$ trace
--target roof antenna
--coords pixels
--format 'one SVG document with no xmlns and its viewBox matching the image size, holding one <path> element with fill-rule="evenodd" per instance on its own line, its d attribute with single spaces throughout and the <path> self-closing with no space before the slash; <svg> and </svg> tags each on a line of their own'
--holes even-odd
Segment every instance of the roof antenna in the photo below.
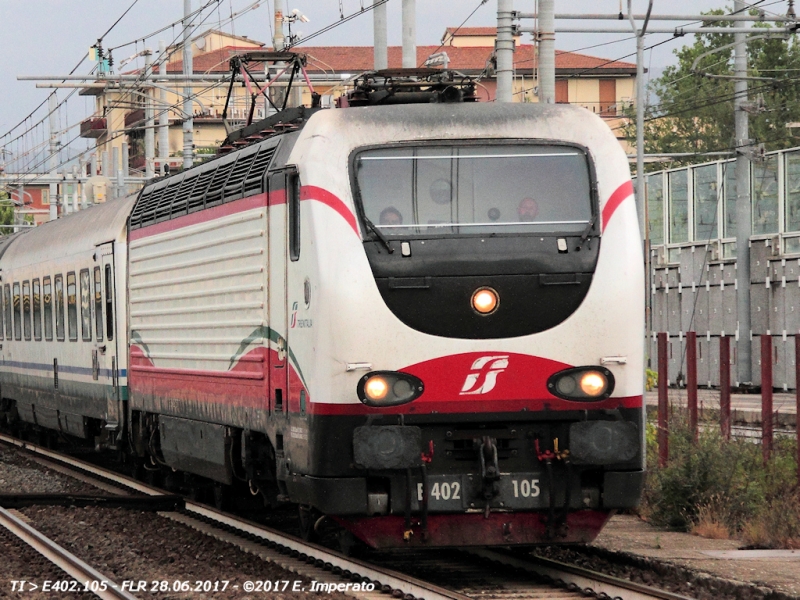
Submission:
<svg viewBox="0 0 800 600">
<path fill-rule="evenodd" d="M 619 5 L 619 9 L 618 20 L 622 21 L 623 19 L 624 21 L 624 17 L 622 9 L 622 0 L 620 0 Z M 790 0 L 791 3 L 792 0 Z"/>
</svg>

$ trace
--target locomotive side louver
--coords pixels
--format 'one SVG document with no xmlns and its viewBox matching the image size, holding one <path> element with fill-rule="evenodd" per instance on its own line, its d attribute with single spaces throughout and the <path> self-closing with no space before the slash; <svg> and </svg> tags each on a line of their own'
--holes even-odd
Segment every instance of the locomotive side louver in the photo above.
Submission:
<svg viewBox="0 0 800 600">
<path fill-rule="evenodd" d="M 225 156 L 220 162 L 214 161 L 146 187 L 141 194 L 131 215 L 130 222 L 131 229 L 136 229 L 175 218 L 213 206 L 262 192 L 262 180 L 277 149 L 277 139 L 268 145 L 250 147 L 240 153 Z"/>
</svg>

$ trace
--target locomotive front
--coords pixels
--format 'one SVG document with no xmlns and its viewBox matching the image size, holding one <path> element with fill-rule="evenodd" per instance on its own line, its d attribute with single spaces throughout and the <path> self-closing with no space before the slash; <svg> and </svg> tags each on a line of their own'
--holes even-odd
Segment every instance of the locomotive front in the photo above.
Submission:
<svg viewBox="0 0 800 600">
<path fill-rule="evenodd" d="M 371 547 L 518 544 L 591 541 L 614 510 L 637 504 L 644 471 L 642 390 L 644 290 L 640 241 L 627 161 L 616 139 L 598 117 L 576 107 L 525 105 L 442 105 L 325 110 L 312 118 L 298 139 L 289 161 L 297 165 L 302 197 L 301 239 L 311 239 L 287 273 L 289 295 L 305 293 L 297 304 L 308 327 L 289 334 L 293 353 L 303 369 L 309 396 L 303 415 L 295 415 L 280 460 L 288 496 L 334 518 Z"/>
</svg>

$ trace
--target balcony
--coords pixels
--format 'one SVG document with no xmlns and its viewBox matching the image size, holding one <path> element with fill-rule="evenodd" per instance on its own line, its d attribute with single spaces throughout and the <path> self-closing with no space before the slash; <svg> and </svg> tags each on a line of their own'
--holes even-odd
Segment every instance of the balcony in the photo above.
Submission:
<svg viewBox="0 0 800 600">
<path fill-rule="evenodd" d="M 87 138 L 99 138 L 107 133 L 107 119 L 102 117 L 92 117 L 81 122 L 80 131 L 80 137 Z"/>
</svg>

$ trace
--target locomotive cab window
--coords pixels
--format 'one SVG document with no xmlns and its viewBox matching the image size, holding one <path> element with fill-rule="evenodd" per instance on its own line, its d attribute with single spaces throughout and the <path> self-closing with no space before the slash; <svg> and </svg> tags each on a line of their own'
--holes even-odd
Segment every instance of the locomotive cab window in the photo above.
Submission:
<svg viewBox="0 0 800 600">
<path fill-rule="evenodd" d="M 52 282 L 50 277 L 43 277 L 43 284 L 42 282 L 43 293 L 44 338 L 48 341 L 52 341 L 53 337 L 53 324 L 52 320 L 53 316 L 52 289 Z"/>
<path fill-rule="evenodd" d="M 65 325 L 64 321 L 65 303 L 63 283 L 63 276 L 60 274 L 55 276 L 54 282 L 55 290 L 56 325 L 56 336 L 58 341 L 65 341 Z"/>
<path fill-rule="evenodd" d="M 21 321 L 22 317 L 22 304 L 20 294 L 20 283 L 13 283 L 13 296 L 14 318 L 14 340 L 22 340 L 22 325 Z"/>
<path fill-rule="evenodd" d="M 588 158 L 580 148 L 548 145 L 494 145 L 410 146 L 364 150 L 355 156 L 355 168 L 357 189 L 368 230 L 374 226 L 385 236 L 441 236 L 479 234 L 580 234 L 593 224 L 592 189 Z"/>
<path fill-rule="evenodd" d="M 78 335 L 77 300 L 77 292 L 76 277 L 74 272 L 67 272 L 67 288 L 66 292 L 67 298 L 67 318 L 69 337 L 70 341 L 78 341 Z"/>
<path fill-rule="evenodd" d="M 41 300 L 41 295 L 40 280 L 37 278 L 32 281 L 33 294 L 32 298 L 33 302 L 32 313 L 33 311 L 33 330 L 34 338 L 37 342 L 42 340 L 42 323 Z"/>
</svg>

